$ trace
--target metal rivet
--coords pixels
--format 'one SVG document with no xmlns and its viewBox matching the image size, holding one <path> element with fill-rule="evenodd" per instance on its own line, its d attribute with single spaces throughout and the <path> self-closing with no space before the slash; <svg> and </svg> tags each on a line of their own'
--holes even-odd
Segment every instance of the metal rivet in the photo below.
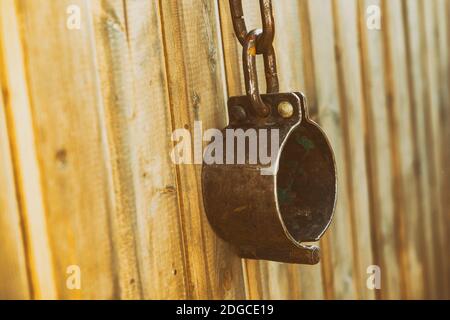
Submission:
<svg viewBox="0 0 450 320">
<path fill-rule="evenodd" d="M 293 116 L 294 112 L 294 108 L 291 103 L 290 103 L 287 101 L 282 101 L 278 106 L 278 111 L 282 118 L 289 118 Z"/>
<path fill-rule="evenodd" d="M 245 110 L 242 106 L 238 105 L 231 107 L 231 114 L 234 119 L 238 121 L 242 121 L 246 119 L 247 118 L 247 114 Z"/>
</svg>

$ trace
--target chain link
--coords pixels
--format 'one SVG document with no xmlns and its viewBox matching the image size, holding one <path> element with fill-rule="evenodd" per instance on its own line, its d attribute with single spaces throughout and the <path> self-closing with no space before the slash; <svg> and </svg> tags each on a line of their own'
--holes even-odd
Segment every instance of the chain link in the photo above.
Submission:
<svg viewBox="0 0 450 320">
<path fill-rule="evenodd" d="M 243 11 L 242 0 L 229 0 L 234 30 L 237 38 L 243 47 L 243 55 L 244 75 L 247 95 L 249 96 L 256 113 L 261 116 L 267 116 L 271 109 L 263 102 L 259 92 L 255 56 L 258 54 L 262 54 L 264 58 L 264 64 L 267 89 L 267 93 L 277 93 L 279 90 L 279 84 L 277 72 L 276 58 L 273 43 L 275 32 L 275 27 L 271 0 L 259 0 L 260 6 L 262 25 L 262 29 L 258 29 L 248 32 L 246 25 Z"/>
<path fill-rule="evenodd" d="M 274 19 L 272 11 L 272 0 L 260 0 L 260 7 L 262 19 L 263 30 L 262 34 L 258 37 L 256 45 L 257 54 L 262 54 L 268 51 L 272 46 L 273 41 L 275 32 Z M 234 30 L 237 37 L 241 45 L 245 46 L 245 39 L 248 33 L 246 25 L 243 11 L 242 0 L 230 0 L 230 5 L 231 11 Z"/>
</svg>

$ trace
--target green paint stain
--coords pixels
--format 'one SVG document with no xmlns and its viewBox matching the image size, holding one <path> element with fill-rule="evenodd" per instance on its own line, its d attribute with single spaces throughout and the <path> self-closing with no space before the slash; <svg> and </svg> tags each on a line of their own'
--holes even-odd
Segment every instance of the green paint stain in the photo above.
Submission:
<svg viewBox="0 0 450 320">
<path fill-rule="evenodd" d="M 296 137 L 296 142 L 299 144 L 303 146 L 306 151 L 309 151 L 315 148 L 315 145 L 313 141 L 309 139 L 305 136 L 300 136 L 302 137 Z"/>
<path fill-rule="evenodd" d="M 291 195 L 290 197 L 289 191 L 281 188 L 278 188 L 278 193 L 277 191 L 278 197 L 278 199 L 281 204 L 287 204 L 291 202 L 292 200 Z"/>
</svg>

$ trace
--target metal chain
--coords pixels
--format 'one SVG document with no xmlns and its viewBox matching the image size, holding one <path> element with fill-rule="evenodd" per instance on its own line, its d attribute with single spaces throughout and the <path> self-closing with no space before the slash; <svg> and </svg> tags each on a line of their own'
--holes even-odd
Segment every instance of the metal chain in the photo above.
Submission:
<svg viewBox="0 0 450 320">
<path fill-rule="evenodd" d="M 270 113 L 270 108 L 264 104 L 260 96 L 256 68 L 256 62 L 255 55 L 262 54 L 264 58 L 265 75 L 268 93 L 277 93 L 279 90 L 279 84 L 277 72 L 276 59 L 273 43 L 275 32 L 275 27 L 271 0 L 260 0 L 260 8 L 262 20 L 262 29 L 258 29 L 248 32 L 247 29 L 243 12 L 242 0 L 229 0 L 230 4 L 233 25 L 236 36 L 243 47 L 243 55 L 244 75 L 247 94 L 249 97 L 257 115 L 265 117 Z"/>
<path fill-rule="evenodd" d="M 257 54 L 261 54 L 269 50 L 272 46 L 273 41 L 275 32 L 274 21 L 272 10 L 272 0 L 260 0 L 260 7 L 262 18 L 263 32 L 259 38 L 258 38 L 256 47 L 257 49 Z M 246 26 L 244 15 L 243 11 L 242 0 L 230 0 L 230 5 L 234 29 L 237 37 L 241 45 L 245 46 L 245 39 L 248 33 Z"/>
</svg>

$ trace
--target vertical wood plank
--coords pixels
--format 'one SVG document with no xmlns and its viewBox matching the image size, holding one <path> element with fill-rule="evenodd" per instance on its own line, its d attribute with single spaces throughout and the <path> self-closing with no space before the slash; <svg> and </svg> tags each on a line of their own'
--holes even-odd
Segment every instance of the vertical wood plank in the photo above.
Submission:
<svg viewBox="0 0 450 320">
<path fill-rule="evenodd" d="M 224 73 L 217 2 L 201 0 L 191 0 L 189 1 L 160 1 L 164 40 L 169 93 L 172 118 L 174 128 L 188 128 L 193 134 L 195 121 L 202 121 L 203 130 L 211 128 L 224 128 L 226 120 Z M 188 265 L 188 290 L 190 298 L 216 298 L 235 299 L 244 298 L 245 294 L 241 260 L 232 252 L 230 247 L 219 239 L 212 231 L 203 212 L 201 193 L 200 165 L 193 166 L 177 165 L 178 193 L 182 215 L 182 228 Z"/>
<path fill-rule="evenodd" d="M 385 62 L 383 55 L 383 34 L 386 25 L 381 25 L 382 30 L 369 30 L 367 23 L 368 15 L 366 10 L 372 6 L 381 9 L 381 0 L 367 0 L 359 3 L 359 26 L 361 41 L 362 66 L 365 104 L 365 113 L 367 128 L 366 145 L 368 157 L 369 179 L 369 188 L 371 195 L 371 211 L 373 215 L 372 229 L 375 241 L 375 250 L 374 254 L 381 269 L 382 283 L 381 281 L 380 299 L 401 299 L 400 284 L 400 270 L 399 257 L 397 249 L 397 230 L 395 220 L 396 213 L 394 203 L 393 181 L 394 177 L 390 163 L 392 156 L 392 141 L 389 133 L 386 88 L 384 76 Z"/>
<path fill-rule="evenodd" d="M 315 76 L 318 117 L 320 123 L 328 135 L 334 150 L 337 164 L 338 178 L 338 198 L 334 221 L 324 239 L 329 249 L 328 254 L 323 257 L 323 264 L 330 266 L 325 268 L 324 277 L 326 298 L 347 299 L 357 298 L 356 284 L 353 280 L 355 276 L 355 264 L 352 240 L 351 215 L 349 202 L 347 169 L 345 165 L 345 159 L 343 121 L 339 99 L 338 76 L 335 60 L 335 42 L 333 29 L 332 2 L 327 0 L 316 0 L 308 2 L 311 27 L 311 36 Z M 333 279 L 331 284 L 327 279 Z"/>
<path fill-rule="evenodd" d="M 28 299 L 31 297 L 28 279 L 28 274 L 26 262 L 26 254 L 24 246 L 24 236 L 22 232 L 22 223 L 20 215 L 20 210 L 16 194 L 17 191 L 14 179 L 14 172 L 13 161 L 10 148 L 10 143 L 4 106 L 3 91 L 7 92 L 0 79 L 0 182 L 1 189 L 0 196 L 0 250 L 2 257 L 2 262 L 0 265 L 0 299 Z"/>
<path fill-rule="evenodd" d="M 353 240 L 355 263 L 355 276 L 353 280 L 356 285 L 359 298 L 364 299 L 375 299 L 374 291 L 368 288 L 366 282 L 368 277 L 367 272 L 368 267 L 374 264 L 372 252 L 372 244 L 370 222 L 368 183 L 366 163 L 365 143 L 366 125 L 364 114 L 364 102 L 361 76 L 360 51 L 358 34 L 357 1 L 334 1 L 333 3 L 334 25 L 336 40 L 336 56 L 338 71 L 338 84 L 340 95 L 341 111 L 343 115 L 344 137 L 346 146 L 345 151 L 345 161 L 347 165 L 348 181 L 348 192 L 351 196 L 349 203 L 352 216 Z"/>
<path fill-rule="evenodd" d="M 0 30 L 2 58 L 2 90 L 5 95 L 5 110 L 8 121 L 11 125 L 10 130 L 12 151 L 16 167 L 17 185 L 26 241 L 28 245 L 26 254 L 29 266 L 32 289 L 32 297 L 38 299 L 56 299 L 55 281 L 53 272 L 54 268 L 49 240 L 47 236 L 48 227 L 45 214 L 45 208 L 38 159 L 38 153 L 35 134 L 33 127 L 32 113 L 24 64 L 26 55 L 23 51 L 20 36 L 20 22 L 13 0 L 9 0 L 0 2 Z"/>
<path fill-rule="evenodd" d="M 443 236 L 443 252 L 449 253 L 450 247 L 449 242 L 450 238 L 449 234 L 450 230 L 449 214 L 450 210 L 448 196 L 450 188 L 450 168 L 449 164 L 450 158 L 450 135 L 449 131 L 450 121 L 450 115 L 449 111 L 450 101 L 450 90 L 449 83 L 450 79 L 449 68 L 450 65 L 449 60 L 450 59 L 449 50 L 450 43 L 449 38 L 450 36 L 447 24 L 450 18 L 447 11 L 447 0 L 436 0 L 434 4 L 435 6 L 435 21 L 437 24 L 437 31 L 438 53 L 436 57 L 439 67 L 439 78 L 438 87 L 434 89 L 438 91 L 440 103 L 438 112 L 440 123 L 440 135 L 441 163 L 440 174 L 442 178 L 442 183 L 439 187 L 441 191 L 441 198 L 440 200 L 442 209 L 441 224 L 441 232 Z M 447 253 L 445 260 L 444 272 L 447 276 L 443 279 L 445 287 L 445 298 L 450 298 L 450 278 L 448 275 L 450 268 L 450 260 Z"/>
<path fill-rule="evenodd" d="M 423 258 L 421 254 L 418 234 L 420 234 L 419 214 L 417 187 L 417 179 L 415 167 L 414 139 L 411 118 L 412 114 L 407 75 L 405 32 L 404 28 L 401 1 L 383 1 L 383 8 L 385 28 L 385 42 L 386 74 L 390 128 L 390 132 L 393 142 L 393 157 L 392 161 L 394 168 L 394 189 L 396 200 L 396 214 L 400 243 L 400 262 L 402 267 L 404 298 L 419 299 L 424 289 L 424 276 Z"/>
<path fill-rule="evenodd" d="M 141 296 L 146 299 L 180 299 L 187 298 L 186 283 L 186 269 L 177 192 L 175 168 L 170 159 L 171 141 L 171 117 L 169 111 L 163 42 L 158 2 L 152 1 L 96 1 L 92 5 L 96 37 L 96 44 L 104 110 L 105 123 L 108 129 L 108 139 L 111 156 L 115 188 L 115 197 L 119 223 L 122 227 L 119 236 L 127 238 L 132 241 L 122 241 L 123 245 L 119 250 L 118 262 L 122 271 L 120 284 L 121 292 L 128 292 L 129 297 Z"/>
<path fill-rule="evenodd" d="M 119 292 L 117 275 L 120 271 L 112 265 L 117 257 L 114 253 L 112 228 L 114 223 L 110 219 L 115 213 L 111 180 L 109 169 L 109 156 L 106 150 L 107 145 L 100 105 L 98 79 L 95 72 L 97 68 L 94 55 L 92 22 L 87 1 L 61 1 L 49 2 L 45 1 L 18 1 L 23 43 L 25 49 L 27 82 L 30 94 L 37 153 L 40 167 L 34 169 L 42 174 L 42 188 L 45 199 L 49 241 L 53 252 L 53 266 L 58 298 L 68 299 L 75 298 L 112 298 L 127 297 Z M 67 11 L 68 5 L 78 5 L 81 13 L 81 30 L 71 30 L 66 27 Z M 72 290 L 66 285 L 67 277 L 67 268 L 72 265 L 79 266 L 81 273 L 81 290 Z M 34 229 L 34 224 L 28 227 Z"/>
<path fill-rule="evenodd" d="M 444 110 L 444 118 L 446 122 L 445 126 L 446 130 L 444 141 L 444 150 L 446 150 L 446 161 L 445 159 L 446 166 L 445 171 L 447 184 L 445 189 L 444 194 L 450 194 L 450 150 L 449 146 L 450 142 L 450 98 L 449 96 Z M 443 10 L 441 18 L 441 23 L 445 22 L 447 26 L 447 46 L 450 46 L 450 1 L 445 1 L 446 6 Z M 448 53 L 448 57 L 440 57 L 447 62 L 447 82 L 448 84 L 447 89 L 443 88 L 443 90 L 448 90 L 450 95 L 450 63 L 448 59 L 450 59 L 450 50 Z M 446 215 L 445 213 L 447 224 L 447 230 L 450 230 L 450 198 L 446 196 Z M 447 286 L 450 295 L 450 276 Z M 450 261 L 447 268 L 450 269 Z"/>
<path fill-rule="evenodd" d="M 440 99 L 435 90 L 439 87 L 439 66 L 436 58 L 438 54 L 437 29 L 433 5 L 422 1 L 420 10 L 422 19 L 421 28 L 425 46 L 424 55 L 424 61 L 425 65 L 424 69 L 425 79 L 428 89 L 425 94 L 427 110 L 425 115 L 427 126 L 427 134 L 428 138 L 427 143 L 430 147 L 429 151 L 430 167 L 430 194 L 432 195 L 434 204 L 433 211 L 433 242 L 436 249 L 435 260 L 435 273 L 437 274 L 439 287 L 438 298 L 443 298 L 447 297 L 447 274 L 446 261 L 448 254 L 445 250 L 443 223 L 445 226 L 444 212 L 441 201 L 442 172 L 441 171 L 442 165 L 441 138 L 440 113 Z"/>
<path fill-rule="evenodd" d="M 93 26 L 94 52 L 98 56 L 93 56 L 100 71 L 99 78 L 102 94 L 102 100 L 99 104 L 99 117 L 107 139 L 108 147 L 106 154 L 111 182 L 113 186 L 111 199 L 112 203 L 112 210 L 110 210 L 111 232 L 110 236 L 114 246 L 115 266 L 118 270 L 117 275 L 117 285 L 122 299 L 137 299 L 142 297 L 142 282 L 138 262 L 137 236 L 136 197 L 136 190 L 133 183 L 137 174 L 133 166 L 134 155 L 131 150 L 135 145 L 132 141 L 132 129 L 128 125 L 134 117 L 135 107 L 133 103 L 133 97 L 130 93 L 133 86 L 131 68 L 123 68 L 123 64 L 131 65 L 130 56 L 127 40 L 128 27 L 125 14 L 126 8 L 123 1 L 117 0 L 113 1 L 97 1 L 89 3 L 88 14 L 93 15 Z"/>
<path fill-rule="evenodd" d="M 419 225 L 423 226 L 421 231 L 416 235 L 420 242 L 417 242 L 418 247 L 423 253 L 423 259 L 426 273 L 424 278 L 427 291 L 425 292 L 427 298 L 436 298 L 438 278 L 435 273 L 435 251 L 433 239 L 433 235 L 435 228 L 433 221 L 433 208 L 432 195 L 429 188 L 430 183 L 429 168 L 430 164 L 429 155 L 431 151 L 427 142 L 426 121 L 427 105 L 424 99 L 427 90 L 431 90 L 426 85 L 425 81 L 423 51 L 425 46 L 421 34 L 420 25 L 421 19 L 419 11 L 420 7 L 419 0 L 415 1 L 403 1 L 406 37 L 408 48 L 407 60 L 408 66 L 408 80 L 412 106 L 411 115 L 413 118 L 413 132 L 417 156 L 415 167 L 416 173 L 418 176 L 418 193 L 420 216 Z"/>
</svg>

